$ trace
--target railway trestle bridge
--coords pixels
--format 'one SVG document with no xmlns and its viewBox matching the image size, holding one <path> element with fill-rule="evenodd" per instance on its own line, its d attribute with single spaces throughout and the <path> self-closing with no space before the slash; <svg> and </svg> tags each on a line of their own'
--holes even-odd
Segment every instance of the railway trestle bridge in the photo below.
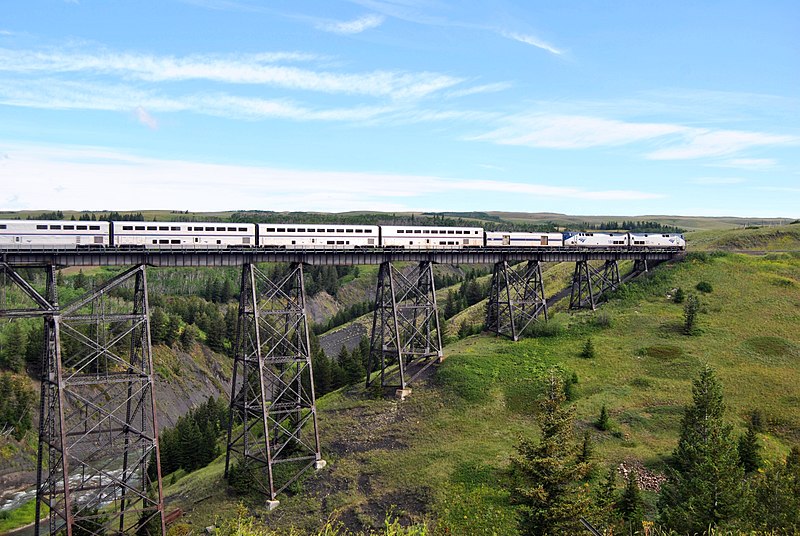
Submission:
<svg viewBox="0 0 800 536">
<path fill-rule="evenodd" d="M 518 341 L 527 326 L 548 314 L 541 267 L 544 262 L 574 262 L 575 266 L 570 293 L 570 308 L 595 308 L 604 294 L 620 286 L 619 261 L 634 261 L 633 276 L 647 270 L 647 266 L 680 256 L 683 252 L 666 249 L 629 250 L 592 248 L 547 250 L 527 248 L 427 250 L 385 249 L 343 250 L 232 249 L 128 250 L 109 248 L 99 250 L 0 250 L 0 319 L 41 317 L 44 323 L 36 494 L 36 536 L 43 530 L 72 536 L 74 527 L 97 526 L 97 533 L 135 534 L 149 527 L 165 534 L 163 490 L 160 471 L 154 370 L 149 325 L 147 267 L 242 267 L 227 436 L 226 477 L 237 461 L 261 471 L 260 487 L 274 507 L 278 494 L 308 470 L 324 467 L 320 449 L 303 275 L 303 265 L 379 265 L 367 381 L 403 394 L 420 373 L 443 357 L 433 272 L 433 264 L 481 264 L 494 266 L 486 311 L 486 329 Z M 71 303 L 59 304 L 55 276 L 61 267 L 120 266 L 129 268 Z M 281 277 L 270 277 L 257 266 L 261 263 L 285 263 L 289 267 Z M 27 302 L 7 304 L 6 291 L 12 288 Z M 25 279 L 35 272 L 44 272 L 44 285 Z"/>
</svg>

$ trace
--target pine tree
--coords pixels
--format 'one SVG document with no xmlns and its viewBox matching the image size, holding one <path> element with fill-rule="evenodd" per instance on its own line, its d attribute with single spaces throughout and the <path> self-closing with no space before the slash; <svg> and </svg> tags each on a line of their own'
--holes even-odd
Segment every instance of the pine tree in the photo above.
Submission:
<svg viewBox="0 0 800 536">
<path fill-rule="evenodd" d="M 588 472 L 588 464 L 577 461 L 577 447 L 573 439 L 573 427 L 574 413 L 571 407 L 564 407 L 563 380 L 555 374 L 550 375 L 546 397 L 541 403 L 541 412 L 537 419 L 541 428 L 541 439 L 537 442 L 523 437 L 517 447 L 518 456 L 513 459 L 517 485 L 512 491 L 513 500 L 521 506 L 521 529 L 524 534 L 547 536 L 575 533 L 583 530 L 579 520 L 588 510 L 588 495 L 585 487 L 578 483 Z"/>
<path fill-rule="evenodd" d="M 25 369 L 26 355 L 27 335 L 18 322 L 12 322 L 7 331 L 4 347 L 2 349 L 2 355 L 0 355 L 0 367 L 15 372 L 21 372 Z"/>
<path fill-rule="evenodd" d="M 701 533 L 722 523 L 734 520 L 740 515 L 745 505 L 746 495 L 742 469 L 739 465 L 736 443 L 732 436 L 732 427 L 723 421 L 724 407 L 722 388 L 712 369 L 706 365 L 693 386 L 693 404 L 687 407 L 682 421 L 679 443 L 672 456 L 671 468 L 662 487 L 659 502 L 659 518 L 666 526 L 681 533 Z"/>
<path fill-rule="evenodd" d="M 612 525 L 617 522 L 618 517 L 616 508 L 617 496 L 617 485 L 616 481 L 617 471 L 617 467 L 612 465 L 608 470 L 604 479 L 600 485 L 593 504 L 595 513 L 594 517 L 607 525 Z"/>
<path fill-rule="evenodd" d="M 768 531 L 773 531 L 777 534 L 796 534 L 800 532 L 800 448 L 794 446 L 784 462 L 767 466 L 766 470 L 756 478 L 754 489 L 754 506 L 751 518 L 753 522 L 753 528 Z"/>
<path fill-rule="evenodd" d="M 638 474 L 633 470 L 628 473 L 625 489 L 617 502 L 616 508 L 630 533 L 633 533 L 637 528 L 641 528 L 641 524 L 643 517 L 643 501 L 638 484 Z"/>
<path fill-rule="evenodd" d="M 608 413 L 605 404 L 601 407 L 601 411 L 599 415 L 598 419 L 595 424 L 598 429 L 602 431 L 608 431 L 610 428 L 610 421 Z"/>
<path fill-rule="evenodd" d="M 684 308 L 684 323 L 683 330 L 685 335 L 695 335 L 697 332 L 697 317 L 700 307 L 699 299 L 694 295 L 690 294 L 687 299 Z"/>
<path fill-rule="evenodd" d="M 755 429 L 752 425 L 749 425 L 745 434 L 740 437 L 738 444 L 738 449 L 739 463 L 747 474 L 754 472 L 760 467 L 761 463 L 760 447 Z"/>
<path fill-rule="evenodd" d="M 586 342 L 581 353 L 581 358 L 592 359 L 596 357 L 595 348 L 590 337 Z"/>
</svg>

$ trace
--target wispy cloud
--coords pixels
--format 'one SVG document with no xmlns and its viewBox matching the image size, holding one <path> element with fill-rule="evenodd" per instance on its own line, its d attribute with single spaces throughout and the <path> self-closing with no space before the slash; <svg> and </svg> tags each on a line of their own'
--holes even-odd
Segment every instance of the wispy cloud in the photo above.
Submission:
<svg viewBox="0 0 800 536">
<path fill-rule="evenodd" d="M 752 147 L 796 144 L 800 142 L 800 138 L 792 136 L 743 131 L 700 129 L 693 128 L 686 132 L 683 140 L 669 147 L 649 153 L 646 158 L 657 160 L 678 160 L 731 155 Z"/>
<path fill-rule="evenodd" d="M 0 29 L 0 36 L 10 36 L 15 35 L 15 33 L 8 30 L 6 30 Z"/>
<path fill-rule="evenodd" d="M 307 55 L 287 53 L 228 56 L 210 55 L 195 55 L 180 57 L 108 52 L 98 53 L 67 53 L 59 51 L 27 51 L 0 48 L 0 71 L 22 73 L 45 73 L 50 76 L 60 73 L 75 73 L 115 75 L 125 79 L 135 79 L 148 82 L 172 82 L 192 80 L 202 80 L 225 83 L 270 85 L 288 89 L 406 99 L 420 98 L 461 83 L 462 79 L 433 72 L 413 72 L 375 71 L 357 74 L 318 71 L 275 63 L 290 60 L 307 60 Z"/>
<path fill-rule="evenodd" d="M 753 147 L 800 144 L 800 138 L 794 136 L 731 130 L 718 130 L 666 123 L 631 122 L 590 116 L 545 114 L 540 113 L 505 117 L 499 121 L 502 126 L 487 133 L 469 138 L 505 145 L 518 145 L 539 148 L 576 149 L 595 147 L 625 145 L 644 142 L 657 143 L 660 148 L 653 150 L 644 149 L 645 158 L 653 160 L 677 160 L 716 157 L 735 154 Z"/>
<path fill-rule="evenodd" d="M 602 118 L 570 115 L 528 114 L 506 118 L 500 121 L 506 125 L 485 134 L 470 139 L 488 141 L 503 145 L 518 145 L 541 148 L 575 149 L 626 144 L 684 132 L 689 129 L 683 126 L 654 123 L 634 123 Z"/>
<path fill-rule="evenodd" d="M 352 21 L 338 22 L 340 21 L 321 21 L 316 24 L 317 28 L 324 31 L 340 34 L 357 34 L 380 26 L 385 21 L 385 17 L 377 14 L 370 14 L 358 18 Z"/>
<path fill-rule="evenodd" d="M 730 160 L 713 164 L 712 165 L 716 167 L 735 168 L 751 170 L 764 170 L 773 168 L 777 165 L 777 161 L 775 159 L 767 158 L 735 158 Z"/>
<path fill-rule="evenodd" d="M 499 82 L 497 83 L 485 84 L 448 92 L 446 96 L 450 98 L 456 98 L 468 96 L 476 94 L 493 93 L 507 90 L 513 86 L 513 84 L 509 82 Z"/>
<path fill-rule="evenodd" d="M 158 129 L 158 121 L 146 110 L 142 106 L 138 106 L 134 111 L 134 113 L 138 122 L 146 126 L 152 130 Z"/>
<path fill-rule="evenodd" d="M 516 199 L 521 197 L 635 201 L 660 197 L 652 193 L 620 190 L 593 190 L 564 186 L 558 187 L 518 182 L 463 179 L 421 175 L 284 169 L 254 166 L 220 165 L 174 160 L 158 160 L 100 148 L 73 147 L 3 145 L 11 156 L 4 165 L 4 173 L 17 179 L 4 191 L 7 198 L 18 196 L 17 208 L 52 206 L 77 209 L 104 209 L 110 201 L 119 210 L 147 207 L 160 208 L 190 208 L 194 210 L 215 210 L 253 208 L 280 210 L 330 210 L 332 202 L 340 210 L 401 210 L 427 203 L 426 196 L 439 196 L 443 193 L 464 190 L 487 194 L 507 195 Z M 115 176 L 114 199 L 86 195 L 88 192 L 99 192 L 109 176 Z M 150 193 L 156 187 L 160 194 L 156 203 Z M 64 188 L 59 194 L 54 191 L 56 187 Z"/>
<path fill-rule="evenodd" d="M 515 32 L 503 31 L 500 33 L 505 37 L 546 51 L 556 55 L 560 55 L 564 54 L 564 51 L 531 34 L 524 34 Z"/>
<path fill-rule="evenodd" d="M 733 177 L 700 177 L 691 180 L 690 182 L 694 184 L 703 185 L 723 185 L 740 184 L 745 182 L 745 178 Z"/>
</svg>

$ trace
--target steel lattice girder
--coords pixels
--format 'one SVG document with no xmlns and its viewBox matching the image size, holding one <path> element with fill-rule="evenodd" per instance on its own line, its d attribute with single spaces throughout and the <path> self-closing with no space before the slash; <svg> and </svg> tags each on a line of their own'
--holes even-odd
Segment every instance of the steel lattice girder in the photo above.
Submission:
<svg viewBox="0 0 800 536">
<path fill-rule="evenodd" d="M 501 335 L 509 337 L 515 341 L 519 340 L 526 328 L 543 314 L 546 320 L 548 315 L 546 298 L 544 292 L 541 264 L 537 261 L 529 261 L 523 271 L 514 270 L 506 261 L 494 264 L 489 297 L 487 305 L 486 324 L 487 329 Z"/>
<path fill-rule="evenodd" d="M 607 260 L 599 269 L 590 264 L 587 260 L 577 262 L 573 275 L 569 309 L 590 308 L 594 311 L 600 299 L 604 294 L 617 290 L 621 282 L 618 264 L 617 260 Z"/>
<path fill-rule="evenodd" d="M 137 266 L 121 274 L 72 304 L 45 317 L 45 352 L 42 370 L 42 394 L 37 483 L 36 534 L 41 530 L 39 522 L 45 517 L 41 504 L 49 506 L 49 532 L 63 531 L 70 536 L 75 528 L 97 534 L 133 534 L 149 530 L 164 532 L 163 507 L 152 360 L 149 330 L 146 274 L 144 266 Z M 56 306 L 54 269 L 48 279 L 48 301 Z M 121 289 L 132 290 L 133 307 L 121 297 Z"/>
<path fill-rule="evenodd" d="M 258 483 L 272 500 L 311 467 L 320 467 L 322 463 L 319 440 L 307 318 L 306 314 L 302 264 L 292 264 L 288 274 L 276 280 L 271 279 L 252 265 L 243 266 L 240 298 L 226 461 L 226 477 L 230 474 L 232 453 L 251 464 L 266 477 Z"/>
<path fill-rule="evenodd" d="M 381 387 L 393 386 L 403 389 L 443 355 L 432 267 L 432 262 L 421 262 L 403 274 L 389 262 L 380 264 L 376 294 L 376 304 L 374 313 L 367 373 L 367 386 L 371 385 L 373 372 L 380 370 Z M 414 373 L 408 378 L 409 368 L 415 368 Z M 393 384 L 394 377 L 399 382 Z"/>
</svg>

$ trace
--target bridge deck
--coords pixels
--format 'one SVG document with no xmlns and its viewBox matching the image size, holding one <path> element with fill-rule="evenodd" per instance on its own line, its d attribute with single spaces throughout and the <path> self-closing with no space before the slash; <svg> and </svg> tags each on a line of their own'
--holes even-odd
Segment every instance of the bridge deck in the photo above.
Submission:
<svg viewBox="0 0 800 536">
<path fill-rule="evenodd" d="M 504 261 L 574 262 L 588 260 L 667 260 L 685 253 L 672 249 L 571 248 L 469 248 L 446 250 L 400 249 L 364 249 L 360 250 L 320 249 L 164 249 L 130 250 L 114 248 L 106 248 L 101 250 L 47 249 L 0 250 L 0 261 L 15 266 L 126 266 L 143 264 L 152 266 L 165 267 L 238 266 L 243 264 L 269 262 L 305 263 L 311 265 L 371 265 L 389 261 L 398 262 L 420 262 L 427 261 L 443 264 L 492 264 Z"/>
</svg>

